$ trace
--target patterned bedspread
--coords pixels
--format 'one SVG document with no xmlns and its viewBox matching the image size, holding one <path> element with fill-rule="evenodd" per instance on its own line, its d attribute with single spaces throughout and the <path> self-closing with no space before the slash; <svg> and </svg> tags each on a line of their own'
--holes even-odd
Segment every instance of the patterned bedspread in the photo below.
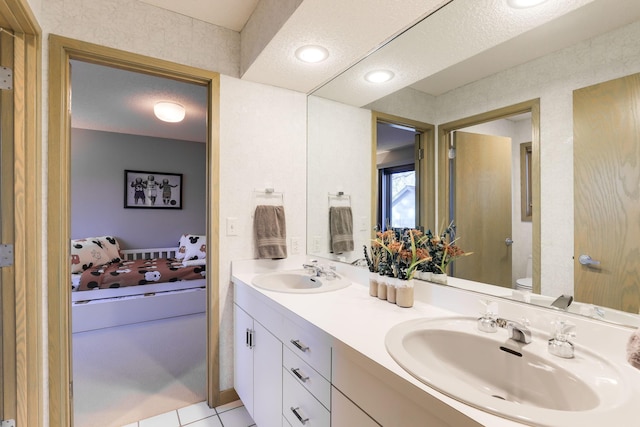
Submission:
<svg viewBox="0 0 640 427">
<path fill-rule="evenodd" d="M 206 267 L 202 265 L 184 267 L 181 260 L 158 258 L 152 259 L 130 260 L 112 263 L 95 267 L 91 267 L 82 272 L 79 285 L 76 290 L 80 291 L 96 289 L 117 288 L 155 283 L 172 282 L 186 280 L 202 279 L 206 277 Z"/>
</svg>

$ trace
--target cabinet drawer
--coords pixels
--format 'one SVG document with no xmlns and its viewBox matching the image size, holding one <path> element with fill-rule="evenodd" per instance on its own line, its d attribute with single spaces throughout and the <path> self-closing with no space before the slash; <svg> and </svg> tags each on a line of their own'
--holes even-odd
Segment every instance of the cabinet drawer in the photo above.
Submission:
<svg viewBox="0 0 640 427">
<path fill-rule="evenodd" d="M 330 412 L 311 394 L 301 385 L 295 380 L 290 372 L 284 368 L 282 369 L 283 379 L 283 399 L 282 412 L 287 421 L 294 427 L 330 427 Z"/>
<path fill-rule="evenodd" d="M 310 324 L 302 325 L 289 320 L 285 326 L 286 333 L 283 340 L 284 345 L 323 376 L 326 380 L 331 380 L 331 341 L 327 335 L 322 331 Z"/>
<path fill-rule="evenodd" d="M 283 366 L 293 377 L 296 381 L 315 396 L 326 408 L 330 408 L 331 398 L 331 384 L 315 370 L 286 347 L 283 352 Z"/>
</svg>

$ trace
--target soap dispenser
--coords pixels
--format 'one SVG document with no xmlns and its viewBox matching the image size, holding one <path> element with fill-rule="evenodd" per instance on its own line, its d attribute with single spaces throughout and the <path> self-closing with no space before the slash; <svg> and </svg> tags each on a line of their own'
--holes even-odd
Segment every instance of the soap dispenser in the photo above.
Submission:
<svg viewBox="0 0 640 427">
<path fill-rule="evenodd" d="M 479 331 L 490 333 L 496 333 L 498 326 L 496 320 L 498 309 L 496 302 L 492 302 L 488 300 L 484 301 L 480 300 L 481 304 L 485 307 L 485 311 L 477 321 L 477 326 Z"/>
<path fill-rule="evenodd" d="M 549 353 L 556 356 L 569 359 L 574 357 L 574 346 L 568 339 L 576 336 L 574 329 L 575 329 L 575 325 L 560 319 L 551 323 L 554 325 L 555 331 L 553 337 L 549 340 L 548 347 Z"/>
</svg>

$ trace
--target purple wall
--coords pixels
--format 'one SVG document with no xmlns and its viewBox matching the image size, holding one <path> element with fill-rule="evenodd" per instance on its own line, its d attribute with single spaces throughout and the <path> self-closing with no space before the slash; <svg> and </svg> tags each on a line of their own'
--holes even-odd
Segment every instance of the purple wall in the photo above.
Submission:
<svg viewBox="0 0 640 427">
<path fill-rule="evenodd" d="M 206 145 L 199 143 L 72 128 L 71 151 L 71 239 L 107 235 L 113 235 L 119 239 L 122 249 L 176 246 L 181 235 L 185 233 L 205 234 L 206 224 Z M 182 209 L 124 209 L 124 170 L 134 170 L 183 174 Z"/>
</svg>

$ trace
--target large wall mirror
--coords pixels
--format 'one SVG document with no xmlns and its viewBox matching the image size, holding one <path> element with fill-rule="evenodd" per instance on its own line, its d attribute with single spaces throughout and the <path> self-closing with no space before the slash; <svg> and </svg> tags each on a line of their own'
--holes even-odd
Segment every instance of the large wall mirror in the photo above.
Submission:
<svg viewBox="0 0 640 427">
<path fill-rule="evenodd" d="M 510 270 L 505 281 L 497 284 L 492 278 L 464 276 L 474 281 L 494 285 L 478 287 L 495 295 L 514 297 L 548 307 L 560 295 L 575 296 L 570 312 L 634 326 L 640 325 L 638 284 L 625 284 L 622 298 L 609 298 L 614 290 L 582 291 L 573 283 L 583 269 L 608 275 L 607 266 L 579 264 L 580 250 L 597 261 L 602 249 L 584 249 L 578 241 L 580 231 L 573 226 L 582 206 L 573 200 L 578 187 L 589 184 L 590 176 L 574 181 L 574 165 L 577 171 L 581 157 L 574 140 L 574 91 L 640 72 L 640 4 L 634 1 L 617 0 L 615 6 L 604 0 L 560 2 L 549 1 L 530 9 L 510 9 L 506 1 L 478 1 L 454 0 L 312 93 L 308 101 L 308 253 L 336 261 L 357 263 L 377 224 L 378 180 L 376 117 L 381 114 L 434 125 L 434 152 L 427 152 L 423 161 L 435 170 L 434 176 L 419 176 L 418 191 L 428 200 L 425 190 L 434 184 L 433 202 L 421 206 L 421 219 L 428 210 L 430 217 L 416 224 L 436 230 L 451 219 L 451 169 L 449 147 L 464 143 L 465 134 L 507 137 L 511 140 L 507 157 L 510 162 L 510 207 L 511 235 L 500 236 L 503 250 L 510 250 Z M 328 214 L 331 193 L 348 195 L 354 218 L 354 251 L 334 254 L 329 247 Z M 375 86 L 361 79 L 369 70 L 387 68 L 397 76 L 385 86 Z M 533 294 L 515 292 L 520 279 L 528 279 Z M 458 176 L 457 183 L 461 189 L 475 189 L 475 184 Z M 504 244 L 509 237 L 514 243 Z"/>
</svg>

